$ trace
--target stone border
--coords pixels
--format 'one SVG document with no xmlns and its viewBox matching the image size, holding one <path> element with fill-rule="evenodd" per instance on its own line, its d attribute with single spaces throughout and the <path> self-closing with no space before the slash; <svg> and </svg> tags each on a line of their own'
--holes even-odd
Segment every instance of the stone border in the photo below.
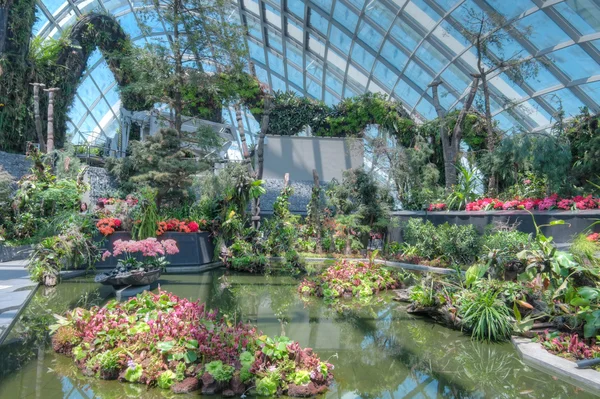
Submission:
<svg viewBox="0 0 600 399">
<path fill-rule="evenodd" d="M 542 345 L 527 338 L 512 336 L 511 342 L 523 360 L 528 364 L 541 371 L 554 375 L 564 381 L 582 388 L 591 393 L 596 395 L 600 395 L 600 372 L 592 369 L 577 369 L 576 363 L 552 354 L 545 350 Z"/>
</svg>

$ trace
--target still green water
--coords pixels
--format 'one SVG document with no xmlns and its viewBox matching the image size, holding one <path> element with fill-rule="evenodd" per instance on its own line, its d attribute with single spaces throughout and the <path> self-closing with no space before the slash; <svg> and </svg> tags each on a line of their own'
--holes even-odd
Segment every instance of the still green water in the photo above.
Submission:
<svg viewBox="0 0 600 399">
<path fill-rule="evenodd" d="M 485 344 L 473 342 L 463 334 L 410 315 L 388 295 L 381 296 L 374 302 L 352 305 L 347 300 L 342 307 L 333 308 L 320 300 L 305 301 L 296 293 L 297 279 L 279 276 L 268 277 L 237 274 L 219 269 L 196 275 L 165 275 L 159 280 L 161 288 L 183 297 L 207 302 L 208 307 L 256 325 L 266 334 L 287 336 L 315 350 L 322 359 L 328 359 L 335 367 L 335 384 L 325 396 L 332 399 L 375 398 L 389 399 L 412 398 L 586 398 L 595 396 L 522 364 L 511 344 Z M 39 332 L 44 324 L 51 322 L 53 313 L 62 313 L 68 308 L 101 304 L 112 297 L 111 291 L 88 278 L 66 281 L 53 289 L 39 289 L 4 345 L 0 349 L 0 398 L 143 398 L 198 397 L 197 393 L 186 395 L 175 395 L 160 389 L 84 377 L 68 358 L 55 354 Z"/>
</svg>

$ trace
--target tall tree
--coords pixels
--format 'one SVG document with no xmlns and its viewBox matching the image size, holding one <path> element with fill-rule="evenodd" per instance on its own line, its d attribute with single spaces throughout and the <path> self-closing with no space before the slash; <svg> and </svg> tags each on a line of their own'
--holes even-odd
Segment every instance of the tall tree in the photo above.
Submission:
<svg viewBox="0 0 600 399">
<path fill-rule="evenodd" d="M 477 58 L 475 79 L 479 79 L 483 97 L 483 110 L 485 118 L 487 131 L 486 146 L 488 151 L 492 152 L 502 137 L 499 130 L 495 128 L 491 110 L 490 78 L 495 73 L 503 72 L 513 81 L 518 84 L 529 78 L 537 76 L 539 69 L 539 63 L 536 58 L 529 57 L 518 43 L 522 41 L 532 30 L 531 26 L 518 26 L 513 23 L 509 23 L 504 16 L 491 9 L 484 11 L 471 8 L 465 8 L 462 33 L 473 45 Z M 493 192 L 497 190 L 497 176 L 491 174 L 488 181 L 488 191 Z M 510 107 L 510 101 L 506 96 L 503 100 L 505 106 Z"/>
</svg>

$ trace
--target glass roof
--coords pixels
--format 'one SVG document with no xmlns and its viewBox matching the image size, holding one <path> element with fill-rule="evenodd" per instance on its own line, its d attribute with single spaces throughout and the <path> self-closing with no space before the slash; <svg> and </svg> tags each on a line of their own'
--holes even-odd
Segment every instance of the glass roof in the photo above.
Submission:
<svg viewBox="0 0 600 399">
<path fill-rule="evenodd" d="M 259 79 L 275 90 L 287 90 L 321 100 L 330 105 L 338 103 L 341 99 L 369 91 L 385 93 L 402 102 L 411 115 L 422 120 L 436 118 L 428 85 L 442 78 L 441 105 L 448 110 L 460 107 L 472 81 L 470 74 L 476 72 L 476 55 L 472 44 L 461 32 L 467 11 L 497 12 L 505 19 L 503 23 L 521 28 L 532 27 L 526 35 L 515 35 L 500 48 L 491 47 L 492 53 L 511 52 L 543 61 L 536 76 L 517 83 L 500 70 L 492 73 L 490 83 L 492 113 L 502 129 L 509 130 L 519 126 L 530 131 L 544 129 L 551 125 L 558 107 L 562 106 L 568 118 L 585 106 L 597 113 L 600 109 L 600 4 L 594 0 L 288 0 L 236 0 L 240 22 L 248 27 L 248 45 Z M 120 104 L 115 81 L 100 54 L 96 51 L 91 58 L 70 114 L 70 129 L 77 142 L 88 136 L 114 135 Z M 147 36 L 142 33 L 138 11 L 144 4 L 134 0 L 88 0 L 82 1 L 38 0 L 38 19 L 33 30 L 36 35 L 56 37 L 66 28 L 74 23 L 77 16 L 93 10 L 113 13 L 136 44 L 142 45 L 164 36 L 164 24 L 158 20 L 150 21 L 151 33 Z M 235 125 L 230 110 L 224 110 L 225 122 Z M 252 132 L 257 132 L 257 123 L 248 117 L 247 126 Z"/>
</svg>

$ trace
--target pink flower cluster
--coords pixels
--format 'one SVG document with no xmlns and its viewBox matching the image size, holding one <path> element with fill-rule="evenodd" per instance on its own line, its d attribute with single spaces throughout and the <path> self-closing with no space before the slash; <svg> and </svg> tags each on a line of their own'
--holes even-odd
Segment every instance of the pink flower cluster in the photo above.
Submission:
<svg viewBox="0 0 600 399">
<path fill-rule="evenodd" d="M 428 210 L 429 212 L 436 211 L 443 211 L 447 209 L 447 205 L 444 203 L 433 203 L 429 205 Z"/>
<path fill-rule="evenodd" d="M 522 199 L 516 198 L 512 200 L 502 201 L 496 198 L 483 198 L 467 204 L 465 210 L 470 211 L 509 210 L 527 210 L 531 211 L 536 210 L 542 211 L 554 209 L 565 210 L 583 210 L 596 209 L 600 208 L 600 198 L 593 198 L 591 194 L 585 197 L 581 196 L 577 196 L 570 198 L 560 198 L 556 193 L 542 199 L 534 198 L 528 198 Z"/>
<path fill-rule="evenodd" d="M 591 234 L 590 234 L 586 237 L 587 239 L 588 240 L 592 242 L 596 242 L 600 241 L 600 233 L 593 233 Z"/>
<path fill-rule="evenodd" d="M 125 241 L 120 239 L 115 241 L 113 244 L 113 250 L 112 255 L 109 251 L 105 251 L 102 256 L 103 260 L 111 256 L 117 256 L 123 254 L 129 255 L 135 253 L 140 253 L 145 257 L 150 257 L 163 256 L 166 254 L 173 255 L 179 252 L 176 241 L 171 239 L 159 241 L 155 238 L 146 238 L 148 239 L 138 241 L 132 240 Z"/>
</svg>

